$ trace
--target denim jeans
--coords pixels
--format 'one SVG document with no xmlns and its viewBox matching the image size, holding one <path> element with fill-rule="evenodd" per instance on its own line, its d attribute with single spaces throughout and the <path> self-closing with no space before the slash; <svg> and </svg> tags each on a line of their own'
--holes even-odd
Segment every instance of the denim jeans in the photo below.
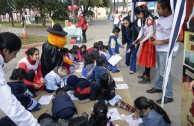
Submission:
<svg viewBox="0 0 194 126">
<path fill-rule="evenodd" d="M 156 59 L 157 63 L 155 64 L 157 64 L 156 69 L 157 67 L 157 71 L 155 79 L 155 89 L 162 89 L 163 83 L 163 81 L 165 69 L 166 60 L 167 56 L 167 52 L 163 52 L 157 51 L 156 54 Z M 170 71 L 168 82 L 167 80 L 167 85 L 166 90 L 165 97 L 170 98 L 174 97 L 173 96 L 172 87 L 173 85 L 171 72 Z"/>
<path fill-rule="evenodd" d="M 126 59 L 125 64 L 128 66 L 130 66 L 130 71 L 136 72 L 136 65 L 137 55 L 138 47 L 136 48 L 133 46 L 131 49 L 130 53 L 126 53 Z M 126 51 L 129 49 L 129 45 L 131 44 L 127 44 Z"/>
</svg>

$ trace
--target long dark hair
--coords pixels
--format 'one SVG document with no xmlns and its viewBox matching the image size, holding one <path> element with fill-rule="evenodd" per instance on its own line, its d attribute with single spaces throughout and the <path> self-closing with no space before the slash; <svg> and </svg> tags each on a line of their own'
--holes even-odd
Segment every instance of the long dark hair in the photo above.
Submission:
<svg viewBox="0 0 194 126">
<path fill-rule="evenodd" d="M 134 11 L 135 14 L 140 14 L 142 12 L 144 15 L 144 19 L 141 21 L 143 21 L 143 25 L 145 25 L 146 18 L 150 16 L 153 18 L 151 19 L 155 19 L 155 18 L 150 12 L 145 4 L 139 6 L 137 6 Z"/>
<path fill-rule="evenodd" d="M 147 98 L 142 96 L 142 97 L 137 98 L 134 102 L 135 107 L 140 110 L 143 111 L 141 110 L 150 108 L 152 110 L 153 109 L 161 115 L 162 115 L 164 120 L 168 123 L 172 123 L 171 122 L 166 112 L 158 105 L 152 100 L 148 100 Z"/>
<path fill-rule="evenodd" d="M 15 34 L 8 32 L 2 32 L 4 33 L 0 33 L 0 51 L 3 51 L 3 49 L 8 49 L 10 54 L 11 53 L 14 51 L 17 51 L 21 49 L 21 40 L 19 39 L 20 38 L 15 35 Z"/>
<path fill-rule="evenodd" d="M 94 104 L 93 113 L 90 118 L 89 121 L 89 126 L 107 126 L 107 122 L 110 120 L 107 118 L 107 115 L 108 109 L 106 103 L 102 101 L 100 101 Z"/>
<path fill-rule="evenodd" d="M 87 47 L 84 43 L 80 48 L 80 54 L 82 55 L 87 54 Z M 85 51 L 82 52 L 82 48 L 86 49 L 85 50 Z"/>
<path fill-rule="evenodd" d="M 27 74 L 25 70 L 21 68 L 18 68 L 13 70 L 11 75 L 9 79 L 12 80 L 17 81 L 15 80 L 22 81 L 20 80 L 25 79 Z"/>
</svg>

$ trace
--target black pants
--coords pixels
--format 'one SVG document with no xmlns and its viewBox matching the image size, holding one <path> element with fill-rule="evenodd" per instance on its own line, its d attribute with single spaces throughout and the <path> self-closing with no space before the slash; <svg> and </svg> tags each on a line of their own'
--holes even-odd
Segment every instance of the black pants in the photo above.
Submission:
<svg viewBox="0 0 194 126">
<path fill-rule="evenodd" d="M 148 78 L 150 78 L 150 74 L 151 68 L 149 67 L 145 67 L 145 70 L 143 74 L 144 75 Z"/>
<path fill-rule="evenodd" d="M 31 70 L 27 73 L 26 80 L 30 82 L 34 82 L 35 72 L 36 71 Z M 35 90 L 33 86 L 27 86 L 27 87 L 32 94 L 35 94 Z"/>
<path fill-rule="evenodd" d="M 86 35 L 86 30 L 82 30 L 83 41 L 86 42 L 87 42 Z"/>
</svg>

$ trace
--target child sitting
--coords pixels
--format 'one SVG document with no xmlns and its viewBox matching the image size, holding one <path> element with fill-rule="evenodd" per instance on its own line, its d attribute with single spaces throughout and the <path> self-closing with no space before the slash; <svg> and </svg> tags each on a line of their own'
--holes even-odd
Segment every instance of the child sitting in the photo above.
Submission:
<svg viewBox="0 0 194 126">
<path fill-rule="evenodd" d="M 25 87 L 23 80 L 24 82 L 27 73 L 26 72 L 26 71 L 21 68 L 17 68 L 19 69 L 14 69 L 10 77 L 10 82 L 8 82 L 9 87 L 10 86 L 12 94 L 16 95 L 15 96 L 27 110 L 31 111 L 35 111 L 40 110 L 41 106 L 40 103 L 39 103 L 33 99 L 30 98 L 30 95 L 26 88 L 26 85 Z"/>
<path fill-rule="evenodd" d="M 171 122 L 166 112 L 152 100 L 147 99 L 147 98 L 142 96 L 142 97 L 137 98 L 134 102 L 134 104 L 138 111 L 137 110 L 133 116 L 134 120 L 135 119 L 142 117 L 143 122 L 144 123 L 140 125 L 143 126 L 168 126 L 172 125 L 170 124 Z"/>
<path fill-rule="evenodd" d="M 64 86 L 65 81 L 67 74 L 67 69 L 64 67 L 63 67 L 57 66 L 59 67 L 55 67 L 54 70 L 53 70 L 46 75 L 44 79 L 45 79 L 45 88 L 47 89 L 45 89 L 48 93 L 52 93 L 58 89 L 59 88 Z"/>
<path fill-rule="evenodd" d="M 88 125 L 91 126 L 114 126 L 114 124 L 109 120 L 111 119 L 107 117 L 108 110 L 107 105 L 102 101 L 100 101 L 94 104 L 93 111 L 89 119 Z"/>
<path fill-rule="evenodd" d="M 94 63 L 94 57 L 93 59 L 92 55 L 88 54 L 85 54 L 84 57 L 84 66 L 82 70 L 82 77 L 88 79 L 90 81 L 92 81 L 92 77 L 94 68 L 95 68 Z"/>
<path fill-rule="evenodd" d="M 108 72 L 106 68 L 104 67 L 105 65 L 105 59 L 104 61 L 103 57 L 98 57 L 96 60 L 96 66 L 93 72 L 93 79 L 95 82 L 95 86 L 98 87 L 99 87 L 100 83 L 100 77 L 104 74 Z"/>
<path fill-rule="evenodd" d="M 103 45 L 101 47 L 100 45 L 99 55 L 103 57 L 105 57 L 105 62 L 106 60 L 105 64 L 106 62 L 106 67 L 107 67 L 109 63 L 108 60 L 110 59 L 110 55 L 107 49 L 107 46 Z"/>
<path fill-rule="evenodd" d="M 98 93 L 97 91 L 98 97 L 99 102 L 101 100 L 106 101 L 107 104 L 108 102 L 111 106 L 115 106 L 117 107 L 126 109 L 128 111 L 135 112 L 136 109 L 127 103 L 123 101 L 122 100 L 121 96 L 115 94 L 115 82 L 111 75 L 109 73 L 105 73 L 105 74 L 101 76 L 100 81 L 100 87 L 98 89 Z"/>
<path fill-rule="evenodd" d="M 94 46 L 92 47 L 88 49 L 87 48 L 87 53 L 90 54 L 91 54 L 93 50 L 98 50 L 99 49 L 99 45 L 98 42 L 96 42 L 92 45 Z"/>
<path fill-rule="evenodd" d="M 86 55 L 87 53 L 87 49 L 86 45 L 83 44 L 80 48 L 79 52 L 80 50 L 80 58 L 82 58 L 78 60 L 80 61 L 83 61 L 85 53 Z"/>
<path fill-rule="evenodd" d="M 63 66 L 66 67 L 68 74 L 72 74 L 73 73 L 75 68 L 74 65 L 74 56 L 71 54 L 70 54 L 68 49 L 66 48 L 62 48 L 61 47 L 60 52 L 63 56 L 63 60 L 64 62 Z"/>
<path fill-rule="evenodd" d="M 94 87 L 93 89 L 93 85 L 95 85 L 87 80 L 88 79 L 83 78 L 79 78 L 75 75 L 72 75 L 68 77 L 66 83 L 67 81 L 67 86 L 64 87 L 64 90 L 69 91 L 69 90 L 73 90 L 74 92 L 74 96 L 78 98 L 80 100 L 87 100 L 85 99 L 95 100 L 96 98 L 96 91 Z"/>
<path fill-rule="evenodd" d="M 33 47 L 34 48 L 30 48 L 25 52 L 27 56 L 20 60 L 17 66 L 17 68 L 21 68 L 25 70 L 27 73 L 26 80 L 24 81 L 25 85 L 29 88 L 30 92 L 32 92 L 35 96 L 35 89 L 39 89 L 42 88 L 43 90 L 44 86 L 44 81 L 41 68 L 41 64 L 39 58 L 39 51 L 38 49 Z"/>
</svg>

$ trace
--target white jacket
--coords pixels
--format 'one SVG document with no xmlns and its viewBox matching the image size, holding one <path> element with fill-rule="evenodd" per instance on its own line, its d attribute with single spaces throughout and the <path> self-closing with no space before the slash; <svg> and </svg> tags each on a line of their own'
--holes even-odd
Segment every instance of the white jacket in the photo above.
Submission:
<svg viewBox="0 0 194 126">
<path fill-rule="evenodd" d="M 40 126 L 37 121 L 30 112 L 25 109 L 12 93 L 10 88 L 7 84 L 6 77 L 2 68 L 3 64 L 4 64 L 4 60 L 2 56 L 0 54 L 0 108 L 15 124 L 19 126 Z"/>
</svg>

